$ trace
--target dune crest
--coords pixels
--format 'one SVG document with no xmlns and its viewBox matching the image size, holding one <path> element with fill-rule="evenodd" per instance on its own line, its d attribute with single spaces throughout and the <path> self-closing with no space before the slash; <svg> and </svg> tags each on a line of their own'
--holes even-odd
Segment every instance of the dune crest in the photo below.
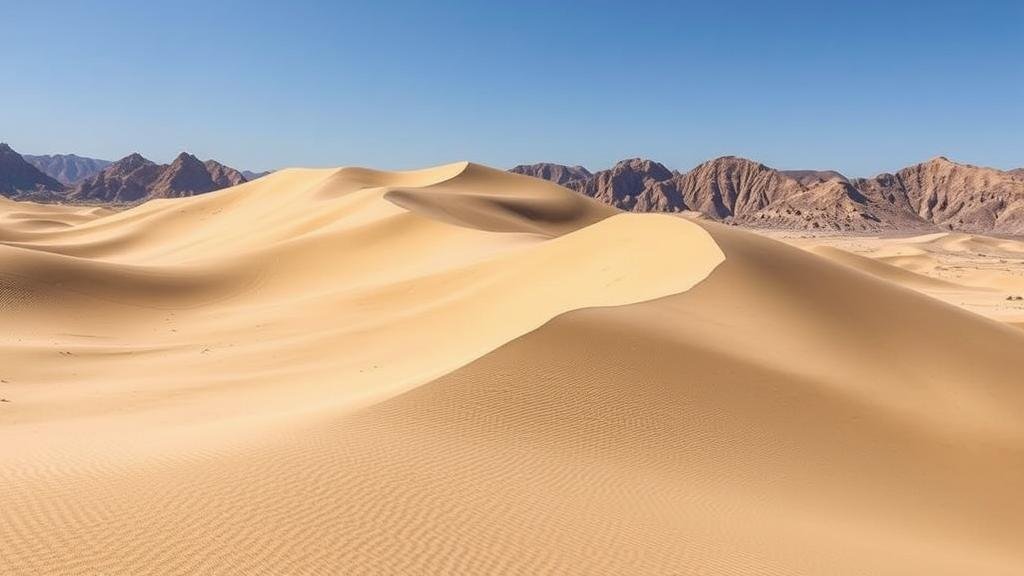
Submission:
<svg viewBox="0 0 1024 576">
<path fill-rule="evenodd" d="M 202 397 L 208 414 L 201 419 L 352 406 L 393 395 L 460 366 L 572 309 L 629 304 L 684 291 L 706 277 L 724 257 L 709 235 L 698 226 L 673 217 L 623 214 L 554 185 L 462 162 L 427 170 L 393 173 L 355 168 L 332 170 L 284 170 L 240 186 L 193 198 L 156 201 L 119 213 L 57 207 L 31 208 L 6 202 L 2 239 L 4 311 L 16 328 L 3 336 L 4 375 L 17 408 L 6 411 L 7 422 L 46 422 L 54 413 L 99 416 L 109 411 L 131 412 L 123 393 L 154 400 L 167 393 L 192 401 Z M 667 260 L 643 247 L 670 243 L 678 244 L 681 257 Z M 266 411 L 232 402 L 241 389 L 249 397 L 268 400 Z M 293 382 L 282 397 L 282 380 Z"/>
</svg>

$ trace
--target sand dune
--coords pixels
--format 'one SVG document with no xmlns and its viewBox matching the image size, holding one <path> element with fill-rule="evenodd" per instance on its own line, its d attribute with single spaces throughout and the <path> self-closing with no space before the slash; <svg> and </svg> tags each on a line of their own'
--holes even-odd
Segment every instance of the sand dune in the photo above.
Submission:
<svg viewBox="0 0 1024 576">
<path fill-rule="evenodd" d="M 962 285 L 833 248 L 821 256 L 741 231 L 666 215 L 624 214 L 547 182 L 462 163 L 414 172 L 291 169 L 201 197 L 153 201 L 124 212 L 0 202 L 0 398 L 0 502 L 0 574 L 908 574 L 1019 574 L 1024 568 L 1018 536 L 1024 513 L 1016 493 L 1024 481 L 1023 331 L 920 294 Z"/>
<path fill-rule="evenodd" d="M 802 237 L 784 233 L 775 235 L 788 242 L 845 265 L 918 291 L 971 311 L 997 320 L 1014 324 L 1024 323 L 1024 297 L 1024 275 L 1024 242 L 1016 239 L 996 238 L 958 233 L 939 233 L 908 237 L 828 236 Z"/>
</svg>

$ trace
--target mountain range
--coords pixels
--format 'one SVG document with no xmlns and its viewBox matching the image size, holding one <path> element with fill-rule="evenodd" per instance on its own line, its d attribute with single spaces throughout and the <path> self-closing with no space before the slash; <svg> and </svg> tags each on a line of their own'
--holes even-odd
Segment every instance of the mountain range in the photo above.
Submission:
<svg viewBox="0 0 1024 576">
<path fill-rule="evenodd" d="M 11 197 L 44 195 L 50 192 L 63 190 L 64 186 L 55 179 L 47 175 L 31 164 L 5 143 L 0 143 L 0 196 Z"/>
<path fill-rule="evenodd" d="M 169 164 L 157 164 L 136 153 L 114 162 L 82 157 L 75 155 L 21 156 L 6 144 L 0 144 L 0 195 L 20 199 L 42 201 L 68 201 L 86 203 L 135 203 L 157 198 L 192 196 L 240 184 L 249 180 L 242 172 L 213 160 L 202 161 L 187 152 L 182 152 Z M 249 173 L 257 178 L 267 173 Z"/>
<path fill-rule="evenodd" d="M 205 193 L 243 183 L 248 180 L 238 171 L 212 160 L 202 161 L 193 155 L 182 151 L 171 164 L 163 165 L 157 164 L 135 153 L 115 162 L 94 176 L 83 181 L 68 194 L 69 199 L 81 202 L 131 203 L 152 199 L 191 196 Z"/>
<path fill-rule="evenodd" d="M 722 156 L 699 165 L 688 172 L 675 171 L 653 160 L 637 158 L 623 160 L 608 169 L 593 172 L 581 166 L 541 163 L 515 166 L 510 172 L 548 180 L 621 209 L 638 212 L 696 212 L 706 218 L 738 225 L 772 228 L 867 232 L 946 229 L 980 233 L 1024 234 L 1024 168 L 1005 171 L 959 163 L 942 157 L 870 178 L 849 178 L 834 170 L 780 170 L 737 156 Z M 213 160 L 203 161 L 184 151 L 169 164 L 157 164 L 135 153 L 113 163 L 74 155 L 22 156 L 5 144 L 0 144 L 0 195 L 19 199 L 66 202 L 132 204 L 152 199 L 192 196 L 240 184 L 268 174 L 240 171 Z"/>
<path fill-rule="evenodd" d="M 706 218 L 745 226 L 815 230 L 864 231 L 948 229 L 983 233 L 1024 234 L 1024 169 L 1004 171 L 958 163 L 942 157 L 870 178 L 850 179 L 835 171 L 777 170 L 745 158 L 727 156 L 708 161 L 685 173 L 673 171 L 658 162 L 639 158 L 622 160 L 609 169 L 591 173 L 584 168 L 545 163 L 515 166 L 512 172 L 550 180 L 624 210 L 643 212 L 698 212 Z"/>
<path fill-rule="evenodd" d="M 110 161 L 92 158 L 83 157 L 73 154 L 59 154 L 55 155 L 21 155 L 25 160 L 43 172 L 65 185 L 74 185 L 98 173 L 111 164 Z"/>
</svg>

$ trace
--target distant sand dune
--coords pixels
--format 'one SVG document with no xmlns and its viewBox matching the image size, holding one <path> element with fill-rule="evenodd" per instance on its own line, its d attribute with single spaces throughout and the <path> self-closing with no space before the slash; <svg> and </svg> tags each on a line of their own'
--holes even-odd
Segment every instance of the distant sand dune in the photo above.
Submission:
<svg viewBox="0 0 1024 576">
<path fill-rule="evenodd" d="M 0 202 L 0 398 L 0 543 L 0 574 L 1020 574 L 1024 567 L 1018 536 L 1024 513 L 1018 493 L 1024 482 L 1024 332 L 918 293 L 949 287 L 941 280 L 830 247 L 823 257 L 735 229 L 664 215 L 624 214 L 547 182 L 464 163 L 397 174 L 363 169 L 280 171 L 250 183 L 189 199 L 154 201 L 124 212 Z"/>
<path fill-rule="evenodd" d="M 1003 322 L 1024 324 L 1024 241 L 1008 238 L 995 238 L 957 233 L 938 233 L 905 238 L 894 238 L 859 236 L 821 236 L 803 237 L 784 234 L 780 236 L 787 241 L 831 260 L 903 286 L 908 287 L 971 311 Z"/>
</svg>

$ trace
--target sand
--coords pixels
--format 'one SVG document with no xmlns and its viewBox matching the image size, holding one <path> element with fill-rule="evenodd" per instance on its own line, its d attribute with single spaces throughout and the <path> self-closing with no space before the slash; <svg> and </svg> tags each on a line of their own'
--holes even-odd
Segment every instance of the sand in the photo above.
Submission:
<svg viewBox="0 0 1024 576">
<path fill-rule="evenodd" d="M 868 236 L 856 235 L 818 236 L 776 232 L 769 235 L 848 266 L 921 292 L 949 303 L 988 317 L 1015 325 L 1024 324 L 1024 240 L 1013 238 L 996 238 L 964 233 L 944 232 L 914 236 Z"/>
<path fill-rule="evenodd" d="M 1020 574 L 1024 566 L 1019 540 L 1024 510 L 1017 493 L 1024 482 L 1024 331 L 923 294 L 952 282 L 901 268 L 895 278 L 739 230 L 666 215 L 623 214 L 549 183 L 464 163 L 415 172 L 292 169 L 202 197 L 151 202 L 124 212 L 0 202 L 0 398 L 0 574 Z"/>
</svg>

